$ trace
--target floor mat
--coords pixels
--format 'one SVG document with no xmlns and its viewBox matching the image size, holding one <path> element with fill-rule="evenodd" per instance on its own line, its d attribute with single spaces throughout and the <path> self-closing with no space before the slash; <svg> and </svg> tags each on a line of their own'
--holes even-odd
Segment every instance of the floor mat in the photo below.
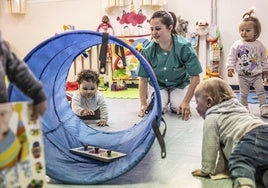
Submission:
<svg viewBox="0 0 268 188">
<path fill-rule="evenodd" d="M 102 91 L 102 92 L 106 98 L 120 98 L 131 99 L 135 99 L 139 97 L 138 88 L 127 88 L 127 90 L 116 91 L 112 91 L 109 89 L 108 89 L 104 91 Z"/>
<path fill-rule="evenodd" d="M 258 98 L 256 94 L 256 92 L 250 92 L 248 98 L 248 103 L 254 104 L 258 104 L 259 102 Z M 241 100 L 240 99 L 240 93 L 238 93 L 240 92 L 236 93 L 237 99 Z M 266 100 L 268 104 L 268 97 L 267 99 L 268 96 L 268 92 L 267 94 L 268 91 L 266 91 Z"/>
</svg>

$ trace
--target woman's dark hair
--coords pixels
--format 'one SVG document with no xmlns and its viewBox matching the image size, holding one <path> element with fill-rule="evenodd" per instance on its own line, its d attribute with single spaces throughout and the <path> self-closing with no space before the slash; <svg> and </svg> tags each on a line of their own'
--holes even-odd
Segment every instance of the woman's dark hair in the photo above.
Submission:
<svg viewBox="0 0 268 188">
<path fill-rule="evenodd" d="M 175 14 L 176 13 L 171 12 L 171 11 L 169 12 L 161 10 L 154 12 L 151 18 L 152 19 L 156 18 L 160 18 L 161 19 L 161 23 L 165 25 L 167 28 L 171 25 L 173 26 L 172 31 L 172 33 L 178 34 L 177 33 L 175 29 L 177 24 L 177 18 Z"/>
<path fill-rule="evenodd" d="M 177 34 L 178 34 L 177 30 L 176 30 L 178 22 L 178 21 L 177 17 L 175 13 L 171 11 L 169 11 L 169 12 L 173 19 L 173 23 L 174 21 L 173 26 L 172 33 Z"/>
<path fill-rule="evenodd" d="M 81 85 L 82 81 L 92 82 L 97 84 L 98 86 L 100 82 L 99 78 L 99 74 L 97 72 L 87 69 L 86 70 L 82 70 L 78 75 L 77 81 L 79 85 L 80 83 Z"/>
</svg>

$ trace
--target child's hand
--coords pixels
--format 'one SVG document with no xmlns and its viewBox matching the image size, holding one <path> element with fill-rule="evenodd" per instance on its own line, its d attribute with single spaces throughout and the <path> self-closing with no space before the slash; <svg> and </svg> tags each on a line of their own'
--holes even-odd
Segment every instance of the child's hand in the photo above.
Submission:
<svg viewBox="0 0 268 188">
<path fill-rule="evenodd" d="M 193 171 L 192 174 L 194 176 L 205 177 L 209 177 L 209 174 L 205 173 L 200 169 L 197 169 Z"/>
<path fill-rule="evenodd" d="M 228 77 L 233 77 L 234 73 L 234 70 L 233 69 L 229 69 L 228 72 Z"/>
<path fill-rule="evenodd" d="M 262 74 L 262 79 L 265 81 L 263 82 L 267 82 L 268 80 L 268 71 L 263 71 Z"/>
<path fill-rule="evenodd" d="M 44 102 L 41 102 L 37 104 L 34 105 L 33 113 L 31 118 L 33 119 L 31 120 L 37 120 L 38 117 L 43 115 L 45 112 L 47 108 L 47 101 L 42 101 Z"/>
<path fill-rule="evenodd" d="M 102 120 L 98 122 L 97 125 L 97 126 L 101 127 L 108 126 L 106 121 Z"/>
<path fill-rule="evenodd" d="M 94 115 L 95 115 L 95 112 L 89 109 L 85 109 L 81 111 L 81 116 Z"/>
</svg>

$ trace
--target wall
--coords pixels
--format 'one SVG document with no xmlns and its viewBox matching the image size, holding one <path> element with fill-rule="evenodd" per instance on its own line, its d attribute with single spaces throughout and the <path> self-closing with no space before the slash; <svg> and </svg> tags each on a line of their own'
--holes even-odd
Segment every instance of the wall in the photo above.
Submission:
<svg viewBox="0 0 268 188">
<path fill-rule="evenodd" d="M 17 54 L 22 58 L 32 49 L 42 41 L 52 36 L 57 32 L 62 32 L 62 26 L 65 24 L 69 24 L 74 25 L 76 29 L 86 29 L 95 30 L 100 22 L 102 16 L 105 12 L 100 0 L 27 0 L 26 15 L 15 15 L 7 13 L 7 1 L 1 1 L 0 6 L 0 29 L 4 38 L 10 42 L 12 47 Z M 218 0 L 217 13 L 217 23 L 220 31 L 223 48 L 222 68 L 222 76 L 230 83 L 237 83 L 237 78 L 226 78 L 225 63 L 227 54 L 232 43 L 239 38 L 238 25 L 242 15 L 252 6 L 256 6 L 256 15 L 260 20 L 262 24 L 262 33 L 259 39 L 268 47 L 268 24 L 265 24 L 265 20 L 268 4 L 268 0 L 226 0 L 222 1 Z M 204 0 L 200 1 L 194 0 L 167 0 L 167 4 L 166 8 L 174 12 L 179 16 L 189 21 L 190 24 L 188 28 L 191 30 L 195 30 L 195 22 L 200 19 L 206 19 L 210 24 L 211 16 L 211 0 Z"/>
<path fill-rule="evenodd" d="M 267 14 L 268 1 L 266 0 L 229 0 L 217 0 L 217 24 L 220 31 L 223 48 L 222 65 L 221 73 L 223 78 L 231 84 L 237 84 L 238 82 L 236 77 L 232 78 L 228 78 L 225 68 L 226 61 L 226 57 L 231 46 L 233 42 L 239 38 L 238 25 L 241 20 L 243 14 L 248 11 L 248 9 L 254 6 L 256 9 L 256 15 L 259 19 L 262 25 L 262 33 L 259 39 L 268 49 L 268 25 L 266 20 Z M 182 17 L 190 22 L 190 25 L 194 25 L 195 22 L 199 19 L 206 19 L 210 24 L 211 16 L 211 1 L 209 0 L 198 1 L 194 0 L 187 0 L 186 4 L 184 0 L 168 0 L 168 9 L 174 11 L 177 15 L 181 15 Z"/>
<path fill-rule="evenodd" d="M 234 1 L 229 0 L 225 1 L 220 1 L 219 6 L 223 7 L 219 10 L 219 15 L 223 15 L 218 20 L 220 30 L 222 31 L 222 36 L 224 44 L 225 50 L 225 54 L 229 49 L 233 42 L 239 38 L 238 25 L 241 19 L 241 17 L 249 8 L 250 7 L 255 6 L 256 8 L 256 12 L 255 17 L 256 15 L 259 19 L 262 25 L 262 31 L 261 35 L 259 39 L 265 46 L 268 50 L 268 25 L 266 19 L 267 21 L 267 13 L 268 1 L 264 0 L 246 0 L 248 1 L 242 0 L 238 0 Z M 234 79 L 230 80 L 229 78 L 229 82 L 232 83 Z M 226 61 L 226 53 L 223 60 Z M 231 14 L 226 14 L 226 12 L 231 12 Z M 232 15 L 234 12 L 236 16 Z M 227 74 L 226 72 L 225 75 Z"/>
<path fill-rule="evenodd" d="M 9 41 L 11 45 L 15 51 L 20 57 L 24 57 L 27 53 L 37 45 L 47 38 L 52 37 L 56 33 L 63 32 L 63 25 L 74 25 L 76 29 L 96 30 L 97 26 L 101 20 L 102 12 L 101 1 L 97 0 L 93 1 L 94 0 L 27 0 L 26 10 L 26 14 L 22 15 L 11 14 L 7 13 L 7 0 L 1 1 L 0 8 L 0 29 L 4 38 Z"/>
</svg>

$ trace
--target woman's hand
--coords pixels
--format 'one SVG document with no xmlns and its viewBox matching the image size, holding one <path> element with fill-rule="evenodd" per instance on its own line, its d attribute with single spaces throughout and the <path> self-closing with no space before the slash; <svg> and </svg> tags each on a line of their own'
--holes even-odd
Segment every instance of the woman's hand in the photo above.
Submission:
<svg viewBox="0 0 268 188">
<path fill-rule="evenodd" d="M 209 174 L 205 173 L 200 169 L 197 169 L 193 171 L 192 174 L 194 176 L 205 177 L 209 177 Z"/>
<path fill-rule="evenodd" d="M 146 78 L 140 77 L 139 80 L 139 93 L 140 103 L 141 107 L 140 105 L 140 110 L 138 114 L 139 117 L 143 117 L 145 116 L 145 112 L 147 107 L 147 95 L 148 83 L 148 79 Z"/>
<path fill-rule="evenodd" d="M 145 116 L 145 112 L 147 107 L 146 105 L 141 105 L 140 110 L 138 114 L 139 117 L 144 117 Z"/>
<path fill-rule="evenodd" d="M 194 75 L 196 76 L 191 76 L 190 80 L 190 84 L 185 95 L 183 100 L 179 107 L 177 112 L 178 114 L 182 114 L 182 120 L 183 120 L 187 121 L 191 116 L 190 106 L 190 102 L 194 94 L 195 89 L 196 87 L 200 82 L 200 76 L 198 75 Z"/>
<path fill-rule="evenodd" d="M 190 116 L 191 118 L 191 113 L 189 104 L 185 103 L 182 103 L 179 107 L 177 111 L 177 114 L 181 114 L 182 116 L 182 120 L 186 120 L 185 121 L 189 120 Z"/>
</svg>

